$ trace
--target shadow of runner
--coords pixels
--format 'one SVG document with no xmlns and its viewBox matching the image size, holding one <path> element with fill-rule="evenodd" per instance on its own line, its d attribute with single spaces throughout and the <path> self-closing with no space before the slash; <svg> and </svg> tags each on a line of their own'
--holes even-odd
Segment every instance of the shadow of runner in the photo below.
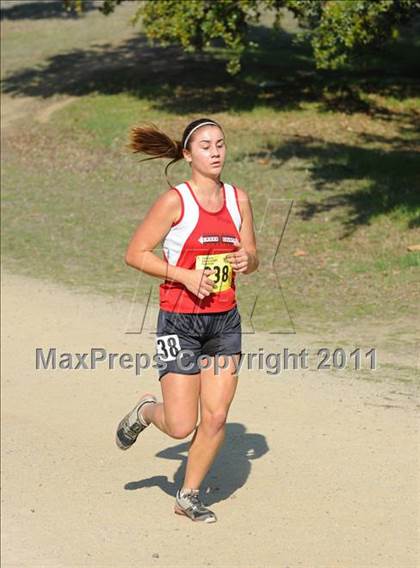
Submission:
<svg viewBox="0 0 420 568">
<path fill-rule="evenodd" d="M 201 485 L 202 497 L 205 504 L 209 505 L 234 497 L 235 491 L 244 486 L 250 474 L 252 460 L 258 459 L 267 453 L 269 449 L 265 436 L 257 433 L 247 433 L 245 426 L 239 423 L 227 423 L 226 428 L 225 440 Z M 175 498 L 177 489 L 182 486 L 184 480 L 190 440 L 165 449 L 157 453 L 156 457 L 172 460 L 177 460 L 181 462 L 172 482 L 165 476 L 155 476 L 144 480 L 128 482 L 124 487 L 127 491 L 158 486 L 166 493 Z"/>
</svg>

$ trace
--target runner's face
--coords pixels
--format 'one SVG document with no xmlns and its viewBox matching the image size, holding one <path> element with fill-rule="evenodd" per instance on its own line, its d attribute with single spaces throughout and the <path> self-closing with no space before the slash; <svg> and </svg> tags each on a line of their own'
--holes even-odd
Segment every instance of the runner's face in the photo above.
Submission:
<svg viewBox="0 0 420 568">
<path fill-rule="evenodd" d="M 193 169 L 204 175 L 217 178 L 221 173 L 224 163 L 226 150 L 223 132 L 216 126 L 202 126 L 192 135 L 191 148 L 190 152 L 185 152 L 184 154 L 188 162 L 192 164 Z"/>
</svg>

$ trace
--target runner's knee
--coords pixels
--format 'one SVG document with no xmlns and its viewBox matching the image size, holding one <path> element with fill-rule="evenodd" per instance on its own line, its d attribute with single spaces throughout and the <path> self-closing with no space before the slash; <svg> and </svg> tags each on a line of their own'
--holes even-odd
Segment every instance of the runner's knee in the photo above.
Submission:
<svg viewBox="0 0 420 568">
<path fill-rule="evenodd" d="M 214 412 L 207 411 L 203 413 L 201 420 L 203 427 L 208 431 L 215 433 L 222 429 L 226 423 L 227 417 L 227 410 L 218 410 Z"/>
<path fill-rule="evenodd" d="M 168 430 L 168 434 L 172 437 L 178 439 L 182 439 L 187 437 L 194 431 L 196 427 L 196 423 L 192 424 L 193 423 L 180 423 L 167 426 Z"/>
</svg>

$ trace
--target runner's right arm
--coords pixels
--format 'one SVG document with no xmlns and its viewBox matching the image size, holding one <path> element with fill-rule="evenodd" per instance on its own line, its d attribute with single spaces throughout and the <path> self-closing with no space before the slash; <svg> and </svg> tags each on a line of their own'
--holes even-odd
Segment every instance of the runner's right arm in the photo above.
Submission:
<svg viewBox="0 0 420 568">
<path fill-rule="evenodd" d="M 216 271 L 207 269 L 203 270 L 188 269 L 171 265 L 152 252 L 164 238 L 169 231 L 172 225 L 181 216 L 181 204 L 178 193 L 172 189 L 158 197 L 136 230 L 128 246 L 125 257 L 125 263 L 149 275 L 157 277 L 180 282 L 190 291 L 195 294 L 201 299 L 213 292 L 214 283 L 208 276 Z"/>
</svg>

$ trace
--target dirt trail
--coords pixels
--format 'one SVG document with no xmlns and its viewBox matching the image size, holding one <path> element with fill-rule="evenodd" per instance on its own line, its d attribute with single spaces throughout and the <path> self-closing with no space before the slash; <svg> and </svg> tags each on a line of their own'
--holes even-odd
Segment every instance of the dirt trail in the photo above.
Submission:
<svg viewBox="0 0 420 568">
<path fill-rule="evenodd" d="M 77 97 L 70 96 L 50 97 L 47 99 L 23 96 L 14 97 L 2 93 L 1 116 L 2 134 L 11 127 L 16 127 L 18 123 L 29 117 L 41 123 L 49 122 L 48 121 L 53 112 L 60 109 L 73 102 Z"/>
<path fill-rule="evenodd" d="M 350 568 L 382 567 L 413 568 L 420 565 L 419 532 L 418 402 L 414 382 L 381 381 L 381 370 L 375 371 L 375 380 L 360 380 L 361 374 L 348 371 L 344 374 L 313 370 L 292 370 L 271 376 L 264 371 L 241 371 L 237 394 L 230 411 L 225 443 L 202 487 L 205 500 L 220 518 L 216 524 L 200 526 L 173 513 L 174 494 L 183 477 L 189 440 L 173 440 L 151 426 L 132 449 L 122 453 L 114 444 L 115 425 L 143 391 L 151 390 L 161 397 L 156 369 L 148 369 L 139 377 L 131 370 L 114 369 L 80 370 L 35 370 L 35 348 L 56 347 L 58 352 L 87 352 L 94 346 L 118 353 L 153 352 L 153 313 L 146 323 L 147 330 L 142 335 L 124 334 L 138 314 L 131 304 L 73 292 L 39 280 L 3 273 L 2 286 L 2 462 L 3 566 L 121 566 L 127 563 L 142 566 L 196 566 Z M 299 335 L 282 337 L 282 346 L 318 345 L 324 338 Z M 259 334 L 244 337 L 245 351 L 259 346 L 267 349 L 278 340 Z M 354 330 L 342 330 L 344 337 L 354 335 Z M 413 346 L 407 355 L 416 356 Z"/>
</svg>

